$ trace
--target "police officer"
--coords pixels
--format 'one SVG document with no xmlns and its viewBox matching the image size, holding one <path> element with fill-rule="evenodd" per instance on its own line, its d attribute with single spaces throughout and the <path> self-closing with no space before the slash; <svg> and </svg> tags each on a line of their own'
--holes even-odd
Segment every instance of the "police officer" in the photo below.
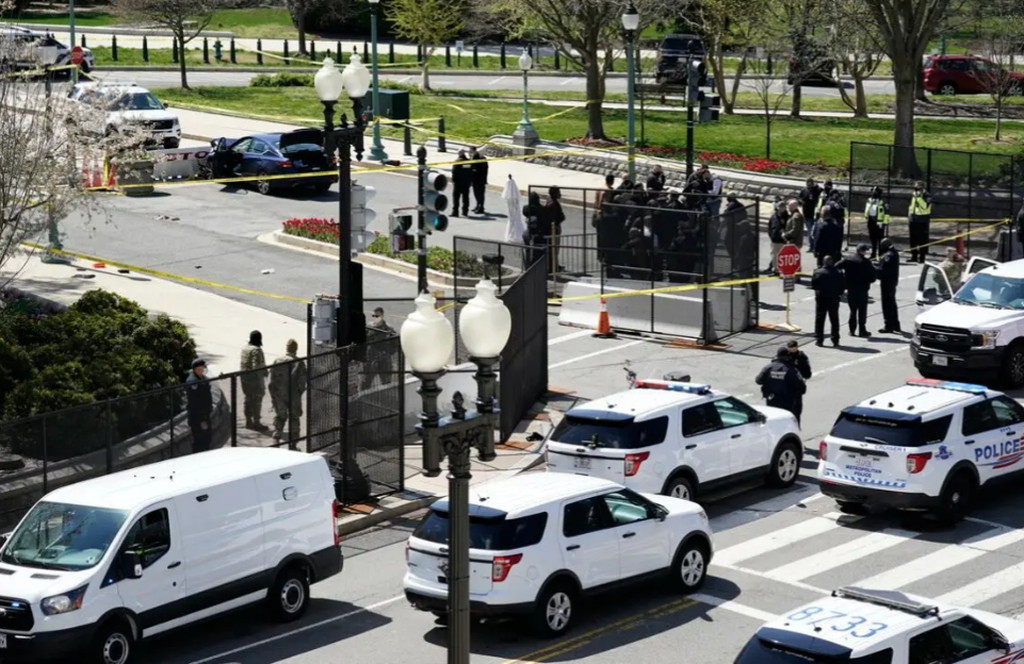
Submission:
<svg viewBox="0 0 1024 664">
<path fill-rule="evenodd" d="M 812 377 L 812 372 L 810 362 L 808 356 L 799 347 L 799 343 L 795 340 L 791 340 L 787 343 L 786 347 L 789 352 L 789 360 L 805 382 Z M 795 414 L 800 424 L 803 405 L 802 395 L 798 395 Z"/>
<path fill-rule="evenodd" d="M 211 418 L 213 407 L 211 388 L 205 377 L 207 366 L 206 361 L 202 359 L 197 359 L 192 362 L 192 369 L 187 378 L 185 384 L 187 403 L 187 419 L 192 435 L 193 452 L 200 452 L 210 450 L 212 442 L 212 427 Z"/>
<path fill-rule="evenodd" d="M 789 411 L 799 418 L 799 410 L 802 403 L 802 396 L 806 391 L 806 384 L 797 371 L 792 360 L 790 351 L 785 347 L 780 347 L 774 360 L 765 366 L 754 380 L 761 388 L 762 394 L 766 401 L 767 405 Z"/>
<path fill-rule="evenodd" d="M 882 238 L 888 235 L 888 226 L 890 219 L 888 207 L 882 197 L 883 192 L 881 187 L 876 186 L 873 191 L 865 206 L 864 215 L 867 221 L 868 230 L 872 253 L 870 258 L 877 259 L 879 254 L 879 245 Z"/>
<path fill-rule="evenodd" d="M 255 330 L 250 333 L 249 343 L 241 350 L 240 368 L 243 373 L 240 378 L 244 400 L 245 428 L 256 430 L 264 430 L 268 428 L 261 422 L 262 404 L 266 389 L 265 383 L 267 374 L 265 357 L 262 347 L 262 335 L 260 331 Z"/>
<path fill-rule="evenodd" d="M 476 205 L 472 211 L 477 214 L 486 214 L 485 209 L 485 198 L 489 167 L 485 157 L 481 155 L 477 147 L 473 147 L 470 154 L 471 166 L 471 178 L 473 193 Z"/>
<path fill-rule="evenodd" d="M 884 322 L 883 328 L 878 333 L 900 333 L 901 329 L 895 295 L 899 280 L 899 273 L 900 269 L 899 254 L 890 238 L 884 238 L 879 245 L 882 252 L 880 261 L 876 265 L 876 273 L 880 283 L 881 299 Z"/>
<path fill-rule="evenodd" d="M 834 347 L 838 347 L 840 338 L 838 311 L 841 297 L 845 289 L 844 278 L 842 272 L 836 268 L 833 256 L 825 256 L 822 267 L 814 271 L 812 278 L 812 288 L 815 292 L 815 333 L 817 346 L 823 346 L 825 317 L 828 316 L 831 328 L 831 339 Z"/>
<path fill-rule="evenodd" d="M 286 344 L 286 353 L 275 361 L 270 370 L 269 390 L 275 415 L 273 437 L 275 441 L 280 441 L 283 436 L 284 424 L 288 423 L 288 435 L 287 439 L 290 444 L 299 437 L 300 421 L 302 414 L 302 396 L 306 389 L 307 375 L 305 362 L 297 357 L 298 343 L 293 339 L 289 339 Z"/>
<path fill-rule="evenodd" d="M 832 257 L 834 262 L 839 260 L 842 251 L 843 233 L 841 227 L 826 207 L 822 210 L 821 217 L 815 225 L 812 235 L 818 267 L 822 267 L 825 257 Z"/>
<path fill-rule="evenodd" d="M 851 336 L 870 337 L 866 325 L 867 309 L 870 286 L 876 280 L 875 268 L 866 256 L 870 246 L 862 243 L 857 248 L 856 253 L 843 259 L 837 266 L 844 274 L 847 293 L 847 301 L 849 309 L 849 328 Z"/>
<path fill-rule="evenodd" d="M 458 217 L 461 203 L 462 216 L 468 216 L 470 192 L 472 185 L 472 171 L 465 150 L 460 150 L 456 160 L 452 167 L 453 197 L 451 217 Z"/>
<path fill-rule="evenodd" d="M 924 191 L 922 182 L 917 182 L 910 203 L 908 213 L 909 239 L 911 247 L 911 262 L 924 263 L 927 252 L 926 246 L 929 241 L 929 231 L 932 208 L 932 201 L 930 195 Z"/>
</svg>

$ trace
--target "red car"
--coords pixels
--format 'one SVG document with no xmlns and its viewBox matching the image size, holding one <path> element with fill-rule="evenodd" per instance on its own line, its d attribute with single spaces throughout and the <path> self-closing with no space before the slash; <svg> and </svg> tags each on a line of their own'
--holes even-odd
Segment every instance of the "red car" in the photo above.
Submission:
<svg viewBox="0 0 1024 664">
<path fill-rule="evenodd" d="M 964 55 L 927 56 L 924 64 L 923 83 L 924 90 L 929 93 L 943 95 L 970 94 L 987 94 L 998 86 L 1003 84 L 1008 95 L 1019 95 L 1024 93 L 1024 74 L 1005 70 L 998 65 L 988 60 L 974 56 Z"/>
</svg>

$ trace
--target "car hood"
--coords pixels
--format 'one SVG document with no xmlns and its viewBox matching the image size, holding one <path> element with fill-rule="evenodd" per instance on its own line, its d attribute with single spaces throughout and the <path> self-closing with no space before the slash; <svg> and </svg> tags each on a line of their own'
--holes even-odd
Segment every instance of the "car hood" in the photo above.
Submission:
<svg viewBox="0 0 1024 664">
<path fill-rule="evenodd" d="M 7 597 L 19 599 L 38 606 L 42 599 L 74 590 L 89 582 L 96 572 L 96 567 L 84 570 L 71 572 L 12 565 L 0 563 L 0 592 Z"/>
<path fill-rule="evenodd" d="M 966 328 L 971 330 L 994 329 L 1019 320 L 1024 316 L 1024 312 L 1016 310 L 999 309 L 961 304 L 951 301 L 947 301 L 924 312 L 916 318 L 916 323 L 952 327 Z"/>
<path fill-rule="evenodd" d="M 668 510 L 670 515 L 698 515 L 704 510 L 700 505 L 694 502 L 690 501 L 657 494 L 643 494 L 644 497 L 664 507 Z"/>
<path fill-rule="evenodd" d="M 174 114 L 162 109 L 155 109 L 153 110 L 138 110 L 116 111 L 116 115 L 122 119 L 130 121 L 149 121 L 172 120 L 178 119 Z"/>
</svg>

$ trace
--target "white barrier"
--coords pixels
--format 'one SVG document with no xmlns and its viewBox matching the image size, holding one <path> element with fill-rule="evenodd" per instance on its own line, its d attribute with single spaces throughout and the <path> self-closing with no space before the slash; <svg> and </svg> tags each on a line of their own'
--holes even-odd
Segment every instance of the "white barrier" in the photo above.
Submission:
<svg viewBox="0 0 1024 664">
<path fill-rule="evenodd" d="M 638 296 L 607 298 L 606 305 L 612 330 L 616 328 L 694 338 L 703 338 L 712 342 L 717 336 L 714 330 L 743 330 L 749 323 L 749 293 L 748 286 L 708 288 L 709 319 L 708 332 L 704 333 L 704 313 L 703 292 L 699 290 Z M 565 284 L 559 320 L 559 324 L 587 329 L 597 329 L 601 287 L 599 282 L 584 280 Z M 632 289 L 606 285 L 604 293 L 626 292 Z M 589 299 L 575 300 L 571 298 L 585 296 Z"/>
<path fill-rule="evenodd" d="M 200 162 L 212 153 L 212 147 L 199 147 L 155 150 L 151 152 L 154 160 L 154 172 L 153 177 L 155 181 L 182 180 L 196 179 L 200 172 Z"/>
</svg>

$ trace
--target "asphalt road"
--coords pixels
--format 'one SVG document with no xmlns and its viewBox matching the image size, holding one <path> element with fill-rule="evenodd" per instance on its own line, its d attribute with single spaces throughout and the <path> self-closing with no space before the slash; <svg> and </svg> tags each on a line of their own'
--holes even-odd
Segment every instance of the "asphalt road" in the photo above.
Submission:
<svg viewBox="0 0 1024 664">
<path fill-rule="evenodd" d="M 432 73 L 430 78 L 432 87 L 439 89 L 468 90 L 505 90 L 521 95 L 522 85 L 521 76 L 514 72 L 505 73 L 491 72 L 478 75 L 445 75 L 444 70 L 439 70 Z M 104 70 L 96 73 L 101 80 L 123 83 L 133 83 L 145 87 L 174 87 L 180 84 L 180 75 L 174 72 L 119 70 Z M 255 74 L 243 72 L 205 72 L 199 69 L 194 69 L 188 72 L 190 86 L 246 86 Z M 582 92 L 586 90 L 585 78 L 581 76 L 554 77 L 550 76 L 535 76 L 530 79 L 529 88 L 532 93 L 547 91 L 573 91 Z M 866 94 L 896 94 L 892 80 L 870 80 L 865 82 Z M 819 86 L 804 86 L 802 94 L 811 97 L 836 97 L 840 94 L 835 87 Z M 608 92 L 626 93 L 626 78 L 610 77 L 606 83 Z M 405 83 L 418 84 L 419 75 L 397 75 L 383 74 L 381 79 Z M 752 91 L 756 89 L 750 80 L 744 80 L 741 84 L 741 90 Z M 780 91 L 784 89 L 785 81 L 773 82 L 773 90 Z M 843 84 L 852 91 L 852 83 L 848 81 Z"/>
</svg>

